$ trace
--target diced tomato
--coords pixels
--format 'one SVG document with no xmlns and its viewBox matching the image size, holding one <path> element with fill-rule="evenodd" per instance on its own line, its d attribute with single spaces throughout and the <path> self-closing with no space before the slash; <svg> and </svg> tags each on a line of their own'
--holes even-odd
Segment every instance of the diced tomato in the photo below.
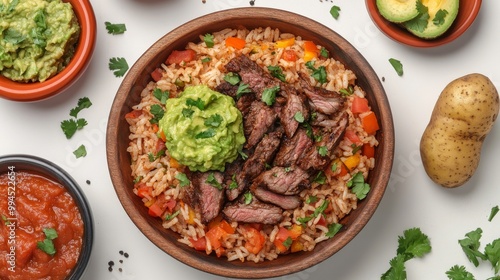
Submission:
<svg viewBox="0 0 500 280">
<path fill-rule="evenodd" d="M 166 147 L 165 142 L 163 140 L 159 139 L 158 140 L 156 144 L 155 151 L 156 154 L 160 152 L 160 151 L 165 149 Z"/>
<path fill-rule="evenodd" d="M 369 135 L 373 135 L 374 134 L 379 130 L 379 126 L 377 118 L 374 112 L 370 111 L 365 114 L 361 115 L 360 116 L 362 123 L 363 128 Z"/>
<path fill-rule="evenodd" d="M 304 44 L 304 61 L 309 61 L 317 57 L 319 53 L 319 51 L 315 43 L 311 41 L 305 41 Z"/>
<path fill-rule="evenodd" d="M 151 216 L 155 217 L 159 217 L 163 214 L 163 210 L 158 203 L 153 203 L 148 209 L 148 214 Z"/>
<path fill-rule="evenodd" d="M 151 72 L 151 76 L 154 81 L 156 82 L 160 80 L 163 76 L 163 70 L 161 68 L 157 68 Z"/>
<path fill-rule="evenodd" d="M 265 242 L 265 238 L 262 233 L 258 230 L 252 227 L 248 226 L 246 226 L 243 234 L 245 238 L 246 241 L 244 246 L 249 252 L 253 254 L 257 254 L 261 251 L 263 247 Z"/>
<path fill-rule="evenodd" d="M 167 65 L 168 64 L 178 64 L 182 62 L 189 62 L 195 59 L 196 57 L 196 53 L 194 50 L 188 49 L 187 50 L 183 50 L 179 51 L 175 50 L 170 54 L 166 60 Z"/>
<path fill-rule="evenodd" d="M 242 39 L 235 37 L 228 37 L 227 39 L 226 37 L 225 43 L 227 47 L 232 47 L 238 50 L 242 49 L 245 47 L 246 43 L 247 42 L 243 39 Z"/>
<path fill-rule="evenodd" d="M 135 186 L 137 190 L 137 195 L 142 198 L 149 196 L 151 196 L 152 187 L 148 186 L 144 183 L 140 183 Z"/>
<path fill-rule="evenodd" d="M 297 60 L 297 55 L 295 51 L 290 49 L 288 50 L 284 50 L 282 56 L 284 60 L 291 62 L 293 62 Z"/>
<path fill-rule="evenodd" d="M 327 223 L 325 217 L 322 215 L 321 214 L 319 221 L 318 219 L 317 225 L 323 226 L 327 226 Z"/>
<path fill-rule="evenodd" d="M 125 118 L 128 119 L 134 119 L 142 115 L 142 110 L 134 110 L 130 112 L 125 115 Z"/>
<path fill-rule="evenodd" d="M 368 101 L 366 98 L 355 96 L 353 99 L 351 107 L 351 110 L 353 114 L 358 114 L 370 111 L 369 104 L 368 106 Z"/>
<path fill-rule="evenodd" d="M 206 237 L 210 242 L 212 249 L 216 250 L 222 246 L 222 244 L 221 242 L 224 237 L 228 235 L 228 233 L 224 231 L 221 227 L 216 226 L 208 231 L 205 235 Z"/>
<path fill-rule="evenodd" d="M 362 143 L 359 137 L 354 130 L 350 129 L 346 129 L 345 132 L 344 137 L 345 137 L 351 142 L 354 144 L 359 145 Z"/>
<path fill-rule="evenodd" d="M 174 199 L 169 199 L 165 204 L 167 209 L 171 212 L 172 212 L 177 204 L 177 201 Z"/>
<path fill-rule="evenodd" d="M 289 231 L 285 228 L 281 226 L 277 234 L 273 243 L 279 251 L 280 252 L 286 252 L 288 249 L 287 245 L 286 247 L 284 243 L 289 237 L 291 239 Z"/>
<path fill-rule="evenodd" d="M 365 143 L 362 148 L 362 153 L 368 158 L 374 158 L 375 154 L 375 148 L 368 143 Z"/>
<path fill-rule="evenodd" d="M 189 240 L 191 243 L 194 249 L 198 250 L 199 251 L 205 251 L 206 249 L 206 238 L 203 237 L 198 239 L 189 238 Z"/>
</svg>

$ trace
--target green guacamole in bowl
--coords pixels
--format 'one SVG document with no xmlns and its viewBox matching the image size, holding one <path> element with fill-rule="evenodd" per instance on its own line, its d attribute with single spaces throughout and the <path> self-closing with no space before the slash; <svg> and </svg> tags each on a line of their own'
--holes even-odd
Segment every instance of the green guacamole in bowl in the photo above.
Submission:
<svg viewBox="0 0 500 280">
<path fill-rule="evenodd" d="M 159 122 L 160 129 L 166 135 L 166 146 L 169 152 L 170 156 L 193 171 L 202 171 L 215 170 L 224 171 L 225 163 L 234 161 L 241 151 L 245 140 L 243 129 L 243 121 L 241 113 L 235 106 L 234 100 L 229 96 L 218 93 L 203 85 L 187 87 L 178 97 L 167 100 L 165 114 Z"/>
</svg>

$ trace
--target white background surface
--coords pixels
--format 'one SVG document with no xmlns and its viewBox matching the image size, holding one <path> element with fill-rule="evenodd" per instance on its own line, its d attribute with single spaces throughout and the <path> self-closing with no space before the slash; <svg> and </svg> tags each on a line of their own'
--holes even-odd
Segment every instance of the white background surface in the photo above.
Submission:
<svg viewBox="0 0 500 280">
<path fill-rule="evenodd" d="M 496 123 L 491 133 L 485 141 L 479 169 L 467 184 L 457 189 L 445 189 L 432 183 L 425 173 L 421 163 L 418 145 L 437 98 L 443 88 L 452 80 L 469 73 L 478 72 L 487 76 L 500 88 L 500 40 L 498 36 L 500 1 L 485 0 L 475 24 L 460 38 L 448 45 L 431 49 L 417 49 L 393 42 L 380 32 L 370 20 L 363 0 L 256 0 L 255 7 L 272 7 L 291 11 L 307 16 L 324 24 L 351 42 L 367 59 L 381 78 L 392 108 L 396 133 L 395 160 L 390 182 L 385 195 L 373 218 L 354 240 L 331 258 L 303 272 L 276 278 L 286 280 L 323 279 L 378 279 L 389 267 L 389 262 L 396 254 L 398 236 L 406 229 L 418 226 L 431 240 L 432 252 L 421 259 L 410 260 L 406 263 L 408 279 L 447 279 L 445 272 L 455 264 L 463 265 L 480 280 L 494 276 L 489 263 L 484 263 L 476 268 L 467 259 L 457 242 L 467 233 L 479 227 L 483 229 L 482 247 L 500 236 L 500 215 L 488 223 L 488 216 L 492 207 L 500 204 L 500 184 L 497 179 L 499 160 L 500 122 Z M 115 94 L 122 80 L 107 69 L 110 57 L 125 57 L 131 66 L 147 48 L 166 33 L 189 20 L 211 12 L 238 7 L 250 7 L 249 0 L 209 0 L 204 4 L 199 0 L 92 0 L 98 27 L 97 43 L 92 62 L 83 77 L 62 95 L 45 101 L 25 104 L 0 99 L 0 155 L 20 153 L 43 157 L 61 166 L 73 176 L 85 192 L 93 210 L 95 222 L 95 239 L 93 252 L 85 280 L 117 279 L 128 280 L 153 279 L 226 279 L 191 268 L 177 261 L 150 243 L 129 219 L 118 200 L 110 180 L 106 160 L 105 137 L 108 114 Z M 78 99 L 85 96 L 91 99 L 93 106 L 80 112 L 79 117 L 85 117 L 89 124 L 71 139 L 66 139 L 59 126 L 61 121 L 69 118 L 69 110 L 77 104 Z M 127 24 L 126 34 L 114 36 L 106 33 L 104 21 Z M 388 58 L 396 58 L 403 63 L 405 75 L 400 78 L 388 62 Z M 76 160 L 72 153 L 82 143 L 87 147 L 88 156 Z M 339 19 L 335 20 L 328 12 L 334 4 L 341 8 Z M 115 261 L 114 271 L 108 272 L 108 261 Z M 120 249 L 128 253 L 128 259 L 119 254 Z"/>
</svg>

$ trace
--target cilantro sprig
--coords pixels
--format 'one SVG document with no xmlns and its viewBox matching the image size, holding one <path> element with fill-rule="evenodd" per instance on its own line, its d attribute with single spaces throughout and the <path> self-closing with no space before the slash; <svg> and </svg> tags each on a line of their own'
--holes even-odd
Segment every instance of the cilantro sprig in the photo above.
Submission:
<svg viewBox="0 0 500 280">
<path fill-rule="evenodd" d="M 71 139 L 78 129 L 79 131 L 89 123 L 83 118 L 78 118 L 78 113 L 85 108 L 89 108 L 92 104 L 88 97 L 83 97 L 78 100 L 77 106 L 71 109 L 69 114 L 72 118 L 64 120 L 60 123 L 60 126 L 67 139 Z"/>
<path fill-rule="evenodd" d="M 129 67 L 127 62 L 125 58 L 121 57 L 113 57 L 109 59 L 109 63 L 108 64 L 109 70 L 113 71 L 114 75 L 117 77 L 123 77 L 126 72 L 128 71 Z"/>
<path fill-rule="evenodd" d="M 357 197 L 360 200 L 364 199 L 367 195 L 370 190 L 370 185 L 364 181 L 364 177 L 362 173 L 363 172 L 359 172 L 355 174 L 354 174 L 350 181 L 348 181 L 347 185 Z"/>
<path fill-rule="evenodd" d="M 306 67 L 312 71 L 311 76 L 312 77 L 317 81 L 322 84 L 326 83 L 327 81 L 327 77 L 326 68 L 323 66 L 321 66 L 317 68 L 315 68 L 313 60 L 309 60 L 305 65 Z"/>
<path fill-rule="evenodd" d="M 56 250 L 53 241 L 55 239 L 58 237 L 56 230 L 52 228 L 44 228 L 43 230 L 45 237 L 46 238 L 42 241 L 38 241 L 36 246 L 44 252 L 51 256 L 55 256 Z"/>
<path fill-rule="evenodd" d="M 110 22 L 106 21 L 105 24 L 108 34 L 116 35 L 119 34 L 123 34 L 127 29 L 126 30 L 126 25 L 122 23 L 114 24 Z"/>
<path fill-rule="evenodd" d="M 390 58 L 389 61 L 392 66 L 398 75 L 398 76 L 402 76 L 404 73 L 403 69 L 403 65 L 399 60 L 392 58 Z"/>
</svg>

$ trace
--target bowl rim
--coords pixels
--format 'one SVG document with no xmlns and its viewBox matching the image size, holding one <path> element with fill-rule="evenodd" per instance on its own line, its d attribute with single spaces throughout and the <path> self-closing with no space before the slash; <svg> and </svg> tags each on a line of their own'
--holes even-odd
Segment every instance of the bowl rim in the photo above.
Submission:
<svg viewBox="0 0 500 280">
<path fill-rule="evenodd" d="M 446 33 L 435 39 L 428 40 L 419 38 L 409 32 L 401 33 L 393 31 L 396 30 L 403 29 L 395 24 L 388 21 L 384 18 L 381 15 L 378 11 L 376 4 L 376 0 L 365 0 L 367 11 L 370 17 L 378 29 L 388 37 L 394 41 L 399 43 L 418 48 L 428 48 L 437 47 L 452 42 L 468 30 L 469 28 L 475 20 L 480 10 L 482 0 L 459 0 L 462 1 L 467 1 L 472 3 L 472 8 L 464 17 L 463 24 L 457 27 L 452 26 L 451 28 L 455 28 L 453 34 L 455 36 L 447 36 Z"/>
<path fill-rule="evenodd" d="M 26 102 L 43 100 L 54 96 L 63 91 L 75 83 L 87 68 L 91 60 L 95 48 L 97 31 L 95 14 L 92 6 L 89 0 L 64 0 L 62 1 L 71 3 L 73 9 L 78 19 L 81 29 L 80 36 L 75 54 L 68 65 L 60 72 L 53 77 L 43 82 L 22 83 L 13 81 L 1 75 L 0 76 L 0 97 L 10 100 L 17 101 L 22 101 Z"/>
<path fill-rule="evenodd" d="M 333 30 L 314 20 L 298 14 L 274 8 L 254 7 L 245 7 L 218 11 L 198 17 L 170 31 L 150 46 L 128 71 L 121 84 L 115 96 L 108 119 L 108 125 L 106 137 L 107 155 L 108 166 L 113 186 L 122 206 L 137 228 L 156 246 L 171 256 L 187 265 L 205 272 L 225 277 L 250 278 L 276 277 L 300 271 L 308 268 L 325 260 L 341 249 L 355 237 L 367 223 L 377 208 L 388 184 L 389 176 L 379 174 L 374 182 L 377 187 L 373 193 L 375 197 L 370 200 L 364 201 L 364 207 L 367 211 L 366 215 L 360 217 L 346 229 L 346 234 L 339 235 L 335 244 L 318 244 L 313 254 L 308 255 L 308 262 L 297 261 L 290 265 L 286 265 L 282 267 L 270 267 L 263 269 L 260 263 L 254 266 L 245 262 L 248 267 L 230 267 L 211 263 L 205 258 L 199 258 L 195 260 L 178 248 L 185 245 L 178 243 L 171 243 L 153 227 L 151 223 L 135 209 L 135 205 L 125 187 L 133 182 L 129 174 L 123 174 L 119 167 L 120 162 L 127 160 L 120 153 L 116 139 L 119 135 L 119 123 L 125 120 L 120 107 L 127 105 L 130 110 L 132 105 L 127 104 L 128 93 L 135 88 L 144 88 L 136 81 L 142 72 L 142 67 L 152 70 L 150 65 L 152 58 L 144 55 L 149 53 L 153 57 L 162 52 L 162 47 L 173 43 L 176 39 L 184 40 L 183 34 L 195 33 L 199 35 L 199 21 L 211 22 L 210 27 L 219 23 L 238 22 L 243 18 L 252 20 L 258 25 L 263 23 L 254 19 L 271 20 L 285 24 L 291 24 L 286 19 L 291 16 L 300 20 L 302 31 L 314 31 L 314 36 L 322 36 L 326 33 L 332 40 L 346 48 L 349 54 L 357 54 L 346 58 L 358 64 L 372 81 L 377 81 L 372 91 L 376 93 L 382 116 L 380 120 L 381 132 L 386 140 L 381 143 L 379 153 L 383 150 L 387 152 L 386 157 L 381 159 L 379 164 L 380 168 L 390 172 L 392 168 L 394 152 L 394 127 L 389 103 L 383 87 L 374 70 L 362 55 L 346 40 Z M 230 261 L 222 260 L 230 265 Z"/>
<path fill-rule="evenodd" d="M 94 239 L 94 221 L 91 207 L 84 192 L 70 174 L 54 163 L 46 159 L 32 155 L 22 154 L 13 154 L 9 155 L 4 155 L 0 156 L 0 174 L 4 172 L 3 167 L 14 166 L 16 172 L 25 171 L 32 171 L 42 175 L 62 185 L 73 198 L 79 210 L 83 223 L 84 229 L 84 233 L 82 237 L 82 246 L 78 260 L 75 266 L 65 279 L 79 279 L 85 272 L 91 256 Z"/>
</svg>

